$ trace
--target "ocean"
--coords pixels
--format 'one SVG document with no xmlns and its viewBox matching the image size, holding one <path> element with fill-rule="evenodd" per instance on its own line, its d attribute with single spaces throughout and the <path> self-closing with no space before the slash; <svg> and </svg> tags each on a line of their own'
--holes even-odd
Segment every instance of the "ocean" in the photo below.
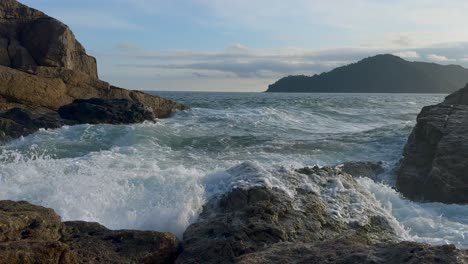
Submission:
<svg viewBox="0 0 468 264">
<path fill-rule="evenodd" d="M 233 183 L 254 184 L 247 179 L 252 174 L 273 186 L 287 188 L 285 180 L 278 176 L 277 170 L 292 170 L 306 166 L 331 166 L 347 161 L 382 161 L 386 170 L 378 183 L 364 177 L 357 180 L 400 227 L 399 232 L 402 239 L 438 244 L 453 243 L 460 248 L 468 248 L 468 206 L 433 203 L 415 203 L 402 198 L 392 187 L 395 180 L 394 170 L 400 158 L 405 142 L 415 123 L 416 116 L 423 106 L 442 102 L 444 95 L 398 94 L 293 94 L 247 93 L 161 92 L 152 92 L 192 107 L 190 111 L 178 112 L 172 118 L 132 125 L 88 125 L 66 126 L 59 129 L 43 130 L 0 146 L 0 199 L 22 200 L 52 208 L 66 220 L 96 221 L 112 229 L 137 229 L 169 231 L 181 237 L 186 227 L 195 221 L 206 199 L 234 188 Z"/>
</svg>

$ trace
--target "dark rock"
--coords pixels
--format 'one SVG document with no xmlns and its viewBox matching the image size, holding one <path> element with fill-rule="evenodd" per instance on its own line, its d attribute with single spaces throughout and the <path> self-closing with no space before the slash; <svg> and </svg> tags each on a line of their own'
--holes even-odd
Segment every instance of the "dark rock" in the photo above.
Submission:
<svg viewBox="0 0 468 264">
<path fill-rule="evenodd" d="M 39 263 L 44 264 L 48 263 L 61 264 L 77 264 L 79 263 L 75 253 L 71 251 L 68 245 L 58 241 L 17 241 L 13 242 L 0 242 L 0 264 L 34 264 Z"/>
<path fill-rule="evenodd" d="M 380 161 L 376 162 L 368 161 L 353 161 L 351 162 L 346 162 L 338 166 L 340 167 L 343 172 L 347 173 L 353 176 L 354 177 L 365 177 L 373 179 L 374 181 L 378 181 L 379 180 L 378 176 L 383 173 L 385 172 L 383 165 L 384 164 Z"/>
<path fill-rule="evenodd" d="M 34 60 L 27 49 L 21 45 L 18 41 L 10 41 L 8 48 L 8 54 L 10 59 L 10 63 L 11 67 L 18 69 L 27 70 L 25 71 L 31 70 L 38 65 L 36 63 Z"/>
<path fill-rule="evenodd" d="M 95 99 L 77 99 L 71 104 L 61 107 L 58 112 L 62 118 L 74 120 L 80 123 L 99 124 L 97 123 L 119 124 L 140 123 L 146 120 L 154 120 L 155 118 L 152 109 L 140 103 L 134 103 L 125 99 L 118 99 L 108 100 L 93 98 Z"/>
<path fill-rule="evenodd" d="M 252 183 L 233 188 L 230 192 L 211 198 L 204 207 L 198 221 L 190 226 L 184 234 L 183 251 L 175 263 L 309 263 L 345 263 L 349 264 L 376 263 L 467 263 L 467 250 L 458 250 L 453 245 L 435 246 L 413 242 L 401 242 L 396 231 L 397 226 L 391 223 L 391 218 L 377 205 L 377 201 L 350 176 L 337 168 L 324 167 L 301 168 L 295 172 L 281 171 L 271 176 L 281 180 L 287 189 L 273 187 L 257 178 L 255 172 L 243 177 L 232 186 L 238 186 L 247 180 Z M 236 167 L 234 171 L 254 172 L 256 168 L 246 163 Z M 359 204 L 357 211 L 353 209 L 353 204 Z"/>
<path fill-rule="evenodd" d="M 417 123 L 411 134 L 405 147 L 396 182 L 397 189 L 404 195 L 412 200 L 432 202 L 454 203 L 467 204 L 468 200 L 468 148 L 468 107 L 465 94 L 468 88 L 464 88 L 453 95 L 448 96 L 446 101 L 438 105 L 424 107 L 417 118 Z M 460 104 L 447 104 L 456 101 Z"/>
<path fill-rule="evenodd" d="M 9 67 L 11 66 L 11 62 L 10 57 L 8 52 L 9 40 L 4 38 L 0 38 L 0 65 Z"/>
<path fill-rule="evenodd" d="M 161 263 L 172 263 L 178 255 L 180 250 L 179 243 L 176 237 L 169 233 L 163 233 L 152 231 L 120 230 L 116 231 L 112 231 L 97 223 L 81 222 L 65 222 L 65 234 L 61 241 L 67 244 L 77 255 L 80 263 L 150 263 L 158 264 Z"/>
<path fill-rule="evenodd" d="M 338 169 L 326 168 L 307 168 L 288 176 L 295 191 L 294 198 L 282 189 L 260 186 L 247 188 L 237 188 L 219 197 L 212 198 L 204 207 L 197 222 L 189 226 L 184 235 L 184 250 L 176 263 L 234 263 L 255 252 L 263 252 L 275 245 L 282 245 L 285 241 L 294 244 L 309 243 L 313 244 L 324 241 L 329 241 L 345 237 L 354 237 L 367 243 L 384 242 L 391 242 L 397 239 L 393 229 L 380 210 L 367 200 L 362 200 L 364 211 L 358 215 L 354 215 L 349 205 L 345 211 L 329 211 L 333 204 L 350 204 L 351 195 L 349 190 L 356 190 L 355 196 L 368 195 L 355 181 L 351 176 L 343 173 Z M 351 218 L 364 217 L 357 221 L 347 221 L 345 215 Z M 344 188 L 334 193 L 327 193 L 335 188 Z M 299 256 L 301 252 L 294 252 Z"/>
<path fill-rule="evenodd" d="M 172 263 L 179 253 L 180 247 L 177 239 L 173 234 L 150 231 L 118 230 L 116 231 L 110 230 L 96 223 L 78 222 L 68 222 L 62 223 L 59 216 L 51 209 L 33 205 L 26 202 L 0 201 L 0 264 L 59 263 L 63 264 L 76 263 Z"/>
<path fill-rule="evenodd" d="M 338 263 L 349 264 L 375 264 L 380 263 L 384 264 L 405 263 L 409 264 L 430 263 L 457 263 L 462 264 L 468 262 L 467 251 L 457 250 L 453 245 L 437 246 L 432 246 L 424 244 L 412 242 L 369 244 L 363 242 L 358 239 L 351 237 L 352 238 L 340 239 L 316 243 L 279 243 L 262 251 L 242 256 L 237 262 L 242 264 L 277 263 L 325 263 L 334 264 Z"/>
<path fill-rule="evenodd" d="M 35 132 L 41 128 L 57 128 L 65 124 L 72 124 L 72 122 L 62 120 L 57 113 L 46 109 L 37 108 L 29 109 L 20 108 L 12 108 L 2 113 L 0 111 L 0 142 L 2 141 L 27 135 Z"/>
</svg>

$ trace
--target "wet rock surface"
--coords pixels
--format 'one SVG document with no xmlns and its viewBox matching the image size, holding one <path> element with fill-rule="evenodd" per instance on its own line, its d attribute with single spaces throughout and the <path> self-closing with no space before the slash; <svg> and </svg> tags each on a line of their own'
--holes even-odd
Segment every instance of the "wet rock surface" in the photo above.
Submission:
<svg viewBox="0 0 468 264">
<path fill-rule="evenodd" d="M 33 205 L 26 202 L 0 201 L 0 263 L 84 263 L 172 263 L 180 251 L 179 242 L 173 234 L 149 231 L 120 230 L 116 231 L 110 230 L 96 223 L 78 222 L 68 222 L 62 223 L 60 217 L 51 209 Z"/>
<path fill-rule="evenodd" d="M 373 179 L 375 181 L 379 181 L 379 176 L 386 171 L 383 166 L 383 162 L 379 161 L 373 162 L 375 161 L 353 161 L 351 162 L 346 162 L 342 164 L 338 165 L 338 166 L 342 171 L 351 175 L 354 177 L 365 177 Z"/>
<path fill-rule="evenodd" d="M 426 263 L 466 263 L 468 258 L 465 252 L 456 249 L 454 245 L 438 246 L 433 246 L 412 242 L 408 242 L 372 244 L 367 244 L 355 238 L 347 238 L 315 243 L 279 243 L 263 251 L 242 256 L 237 262 L 242 264 L 253 263 L 326 263 L 330 264 L 341 263 L 371 264 L 382 263 L 392 264 L 399 263 L 409 263 L 413 264 Z"/>
<path fill-rule="evenodd" d="M 437 105 L 424 107 L 417 118 L 417 123 L 410 136 L 404 150 L 402 162 L 398 172 L 396 186 L 401 193 L 412 200 L 421 201 L 451 203 L 468 204 L 468 102 L 467 98 L 468 86 L 453 94 L 448 96 L 444 102 Z"/>
<path fill-rule="evenodd" d="M 71 104 L 61 107 L 58 111 L 61 118 L 77 121 L 79 123 L 100 124 L 98 123 L 118 124 L 140 123 L 146 120 L 154 120 L 155 118 L 152 109 L 140 103 L 135 103 L 125 99 L 115 99 L 111 100 L 97 99 L 77 99 Z"/>
<path fill-rule="evenodd" d="M 248 188 L 233 188 L 230 192 L 211 199 L 205 206 L 197 222 L 188 227 L 184 234 L 183 251 L 175 263 L 466 263 L 466 252 L 457 249 L 453 246 L 433 246 L 412 242 L 401 242 L 398 229 L 370 194 L 360 187 L 351 176 L 336 168 L 318 167 L 301 169 L 284 175 L 290 183 L 289 189 L 292 193 L 277 187 L 259 186 Z M 360 205 L 353 208 L 353 204 Z"/>
</svg>

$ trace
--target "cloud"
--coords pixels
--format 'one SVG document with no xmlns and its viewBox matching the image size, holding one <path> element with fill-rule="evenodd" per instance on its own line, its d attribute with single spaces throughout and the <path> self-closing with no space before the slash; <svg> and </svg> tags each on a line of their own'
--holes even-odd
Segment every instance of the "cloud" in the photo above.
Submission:
<svg viewBox="0 0 468 264">
<path fill-rule="evenodd" d="M 143 50 L 142 48 L 135 44 L 131 43 L 119 43 L 114 46 L 115 51 L 116 50 L 122 52 L 135 52 Z"/>
<path fill-rule="evenodd" d="M 414 51 L 399 51 L 401 52 L 397 52 L 393 53 L 393 55 L 406 59 L 419 59 L 421 57 L 418 52 Z"/>
<path fill-rule="evenodd" d="M 176 75 L 209 78 L 217 78 L 221 76 L 228 78 L 256 78 L 273 80 L 284 76 L 301 74 L 308 75 L 318 74 L 361 59 L 378 54 L 390 53 L 408 60 L 428 61 L 442 63 L 452 61 L 449 57 L 460 58 L 457 62 L 463 65 L 468 62 L 461 59 L 465 57 L 465 52 L 468 47 L 468 43 L 460 43 L 456 45 L 458 51 L 454 53 L 453 44 L 430 47 L 412 50 L 398 50 L 363 48 L 351 48 L 316 50 L 298 49 L 280 49 L 276 50 L 252 49 L 240 44 L 231 45 L 220 51 L 187 51 L 179 50 L 162 52 L 148 51 L 128 43 L 116 45 L 119 55 L 124 57 L 115 65 L 120 68 L 153 70 L 164 75 L 168 74 L 172 76 Z"/>
<path fill-rule="evenodd" d="M 452 60 L 449 59 L 445 56 L 434 54 L 430 54 L 426 56 L 427 59 L 431 61 L 438 62 L 447 62 Z"/>
<path fill-rule="evenodd" d="M 403 46 L 405 47 L 410 46 L 413 42 L 410 38 L 409 36 L 401 35 L 397 37 L 391 42 L 399 46 Z"/>
</svg>

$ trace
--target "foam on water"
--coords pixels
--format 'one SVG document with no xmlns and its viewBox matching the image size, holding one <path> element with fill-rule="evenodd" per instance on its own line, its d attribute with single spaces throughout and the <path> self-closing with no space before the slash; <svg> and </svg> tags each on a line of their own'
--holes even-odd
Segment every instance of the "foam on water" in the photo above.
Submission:
<svg viewBox="0 0 468 264">
<path fill-rule="evenodd" d="M 367 178 L 360 178 L 359 183 L 369 190 L 380 203 L 381 207 L 385 209 L 394 216 L 397 220 L 408 232 L 402 235 L 408 237 L 406 239 L 434 244 L 447 244 L 452 243 L 461 248 L 468 248 L 468 206 L 464 205 L 450 205 L 439 203 L 415 203 L 402 198 L 395 190 L 388 186 L 373 181 Z"/>
<path fill-rule="evenodd" d="M 321 189 L 311 181 L 295 174 L 293 168 L 317 165 L 332 165 L 351 160 L 381 160 L 388 164 L 395 164 L 414 123 L 414 118 L 422 106 L 437 102 L 442 96 L 417 95 L 306 95 L 174 93 L 165 95 L 194 107 L 191 111 L 178 113 L 175 117 L 153 123 L 115 126 L 107 125 L 80 125 L 51 130 L 43 130 L 0 147 L 0 199 L 23 200 L 53 208 L 66 220 L 97 221 L 111 228 L 130 228 L 169 231 L 181 236 L 186 227 L 195 220 L 206 200 L 213 195 L 223 193 L 234 187 L 260 185 L 281 188 L 294 197 L 294 188 L 288 186 L 292 173 L 297 179 L 297 184 L 328 197 L 329 210 L 347 221 L 364 221 L 358 217 L 368 208 L 373 208 L 390 220 L 403 238 L 434 243 L 452 242 L 461 247 L 468 247 L 466 238 L 468 207 L 436 204 L 415 204 L 402 199 L 389 187 L 364 180 L 359 181 L 363 189 L 357 195 L 342 195 L 351 190 L 340 182 L 330 182 L 329 188 Z M 370 206 L 363 207 L 361 203 L 344 200 L 344 197 L 352 197 Z"/>
</svg>

